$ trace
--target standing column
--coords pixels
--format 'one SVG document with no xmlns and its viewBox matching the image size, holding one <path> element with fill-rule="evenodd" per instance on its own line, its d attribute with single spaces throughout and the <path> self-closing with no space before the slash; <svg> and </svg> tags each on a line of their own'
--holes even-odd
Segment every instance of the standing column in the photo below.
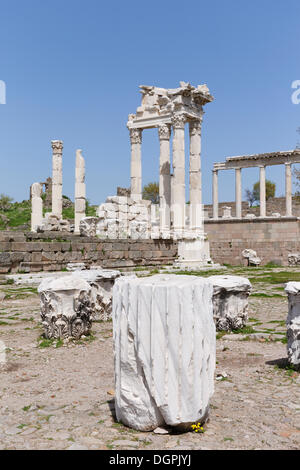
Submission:
<svg viewBox="0 0 300 470">
<path fill-rule="evenodd" d="M 218 219 L 218 170 L 214 169 L 213 172 L 213 217 L 214 219 Z"/>
<path fill-rule="evenodd" d="M 76 153 L 75 181 L 75 224 L 74 233 L 79 233 L 80 232 L 79 228 L 81 220 L 85 217 L 86 209 L 86 196 L 85 173 L 85 163 L 84 159 L 82 155 L 82 150 L 77 150 Z"/>
<path fill-rule="evenodd" d="M 235 183 L 236 203 L 236 217 L 238 218 L 242 218 L 242 196 L 241 177 L 241 168 L 236 168 L 235 171 Z"/>
<path fill-rule="evenodd" d="M 285 163 L 285 186 L 286 206 L 286 216 L 290 217 L 291 215 L 292 217 L 292 187 L 291 168 L 291 163 Z"/>
<path fill-rule="evenodd" d="M 265 167 L 266 166 L 262 165 L 258 168 L 260 168 L 260 217 L 266 217 L 266 186 L 265 171 Z"/>
<path fill-rule="evenodd" d="M 135 201 L 142 200 L 142 178 L 141 155 L 142 131 L 142 129 L 130 128 L 131 151 L 131 196 Z"/>
<path fill-rule="evenodd" d="M 58 140 L 51 142 L 52 147 L 53 151 L 52 164 L 52 214 L 56 215 L 60 220 L 62 217 L 62 158 L 63 142 Z"/>
<path fill-rule="evenodd" d="M 31 230 L 32 232 L 36 232 L 38 227 L 42 225 L 43 213 L 43 202 L 41 196 L 42 192 L 42 188 L 40 183 L 34 183 L 31 187 Z"/>
<path fill-rule="evenodd" d="M 202 201 L 202 190 L 201 167 L 201 130 L 202 118 L 199 120 L 190 122 L 189 126 L 190 142 L 189 178 L 190 190 L 190 230 L 204 233 L 204 221 Z"/>
<path fill-rule="evenodd" d="M 182 114 L 175 114 L 173 117 L 173 126 L 174 130 L 173 145 L 173 199 L 173 227 L 175 233 L 182 234 L 185 227 L 185 155 L 184 128 L 186 120 L 185 116 Z"/>
<path fill-rule="evenodd" d="M 159 205 L 160 219 L 160 232 L 170 232 L 170 218 L 171 196 L 171 187 L 170 164 L 170 125 L 164 124 L 159 126 L 158 130 L 159 134 L 160 146 L 160 170 L 159 189 L 160 207 Z"/>
</svg>

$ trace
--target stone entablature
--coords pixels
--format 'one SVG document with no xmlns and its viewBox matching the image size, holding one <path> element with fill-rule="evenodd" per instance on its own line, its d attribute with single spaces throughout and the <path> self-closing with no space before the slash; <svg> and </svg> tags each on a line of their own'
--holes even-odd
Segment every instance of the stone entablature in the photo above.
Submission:
<svg viewBox="0 0 300 470">
<path fill-rule="evenodd" d="M 173 114 L 183 114 L 187 120 L 199 120 L 202 116 L 202 106 L 214 100 L 205 84 L 195 87 L 188 83 L 180 82 L 180 87 L 173 89 L 166 89 L 153 86 L 140 86 L 142 97 L 142 103 L 137 109 L 136 114 L 129 114 L 127 125 L 129 129 L 144 129 L 156 127 L 163 124 L 173 125 Z"/>
<path fill-rule="evenodd" d="M 243 156 L 237 156 L 227 157 L 225 162 L 217 163 L 214 164 L 214 169 L 219 170 L 231 169 L 242 168 L 257 167 L 261 165 L 269 166 L 282 164 L 289 163 L 300 163 L 300 149 L 294 149 L 296 150 L 283 151 L 267 153 L 249 155 Z"/>
</svg>

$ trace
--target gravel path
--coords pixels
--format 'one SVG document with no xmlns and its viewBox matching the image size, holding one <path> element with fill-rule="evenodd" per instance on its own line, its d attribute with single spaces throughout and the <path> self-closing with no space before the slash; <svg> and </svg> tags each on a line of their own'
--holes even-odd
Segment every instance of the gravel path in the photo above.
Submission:
<svg viewBox="0 0 300 470">
<path fill-rule="evenodd" d="M 300 375 L 286 366 L 285 323 L 287 312 L 287 302 L 284 295 L 267 298 L 254 296 L 250 298 L 248 333 L 219 336 L 217 342 L 217 359 L 215 391 L 211 404 L 210 419 L 203 434 L 194 433 L 162 435 L 133 431 L 114 421 L 114 412 L 112 323 L 93 323 L 93 337 L 77 342 L 48 344 L 40 338 L 42 331 L 39 322 L 39 301 L 35 288 L 3 284 L 0 290 L 6 297 L 0 303 L 0 340 L 6 345 L 6 362 L 0 365 L 0 449 L 153 449 L 157 450 L 186 449 L 299 449 L 300 439 Z M 262 291 L 259 283 L 256 292 Z"/>
</svg>

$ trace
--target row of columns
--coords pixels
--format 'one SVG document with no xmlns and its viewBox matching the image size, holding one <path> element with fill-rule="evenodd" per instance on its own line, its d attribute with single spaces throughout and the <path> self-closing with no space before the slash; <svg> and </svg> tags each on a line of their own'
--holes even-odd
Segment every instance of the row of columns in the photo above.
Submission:
<svg viewBox="0 0 300 470">
<path fill-rule="evenodd" d="M 287 162 L 285 165 L 285 187 L 286 209 L 286 216 L 292 216 L 292 178 L 291 163 Z M 242 196 L 241 173 L 241 168 L 235 168 L 235 180 L 236 214 L 236 218 L 242 218 Z M 266 184 L 265 165 L 259 165 L 260 175 L 260 217 L 266 217 Z M 218 170 L 214 168 L 213 173 L 213 218 L 216 219 L 218 218 Z"/>
<path fill-rule="evenodd" d="M 160 230 L 163 232 L 169 232 L 171 228 L 171 212 L 173 215 L 173 228 L 174 232 L 182 232 L 185 228 L 185 126 L 187 119 L 184 114 L 175 114 L 172 120 L 172 124 L 162 124 L 158 126 L 158 132 L 160 144 L 160 166 L 159 187 L 160 209 Z M 190 149 L 189 168 L 190 209 L 190 224 L 189 229 L 202 234 L 204 230 L 203 221 L 201 175 L 201 130 L 202 118 L 195 120 L 189 122 Z M 135 200 L 142 200 L 142 170 L 141 157 L 142 129 L 130 128 L 131 152 L 131 197 Z M 170 142 L 171 132 L 171 126 L 173 130 L 173 175 L 171 176 Z"/>
</svg>

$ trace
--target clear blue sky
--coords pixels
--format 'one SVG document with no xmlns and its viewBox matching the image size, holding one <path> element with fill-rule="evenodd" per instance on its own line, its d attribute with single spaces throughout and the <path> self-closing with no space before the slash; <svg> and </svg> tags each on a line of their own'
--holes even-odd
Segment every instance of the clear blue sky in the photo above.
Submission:
<svg viewBox="0 0 300 470">
<path fill-rule="evenodd" d="M 63 193 L 73 198 L 75 150 L 82 147 L 86 161 L 87 197 L 95 204 L 116 193 L 116 186 L 130 186 L 130 144 L 126 124 L 128 114 L 135 111 L 140 102 L 138 86 L 142 84 L 173 88 L 182 80 L 197 84 L 206 83 L 216 100 L 206 106 L 202 136 L 202 157 L 204 202 L 211 202 L 211 170 L 214 162 L 223 161 L 225 156 L 293 149 L 300 138 L 295 131 L 300 125 L 300 105 L 291 104 L 292 82 L 300 79 L 300 0 L 222 0 L 158 1 L 46 0 L 0 0 L 0 77 L 7 85 L 7 105 L 0 105 L 0 193 L 8 194 L 18 200 L 28 198 L 30 185 L 51 175 L 51 140 L 60 139 L 64 141 L 63 169 Z M 158 179 L 159 142 L 155 130 L 144 132 L 142 152 L 143 156 L 143 184 Z M 234 200 L 234 172 L 220 172 L 220 201 Z M 284 167 L 267 167 L 267 178 L 277 182 L 277 196 L 284 193 Z M 242 172 L 243 190 L 258 180 L 258 168 Z"/>
</svg>

